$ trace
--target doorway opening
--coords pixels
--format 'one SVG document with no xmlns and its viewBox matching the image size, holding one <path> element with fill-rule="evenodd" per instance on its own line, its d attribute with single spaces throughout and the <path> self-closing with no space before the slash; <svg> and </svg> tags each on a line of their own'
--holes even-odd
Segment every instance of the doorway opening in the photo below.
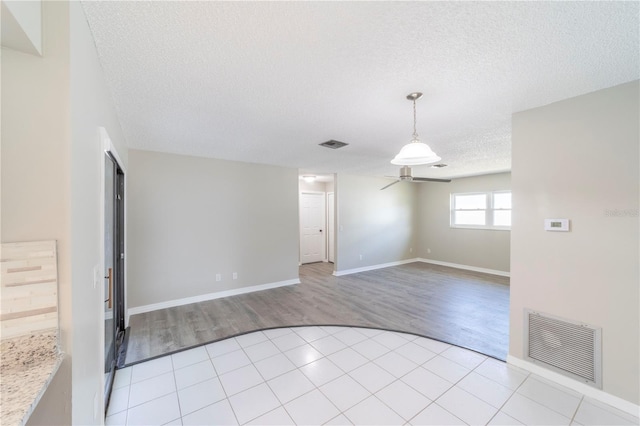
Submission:
<svg viewBox="0 0 640 426">
<path fill-rule="evenodd" d="M 334 175 L 311 175 L 306 173 L 300 174 L 299 185 L 299 208 L 300 232 L 299 261 L 301 268 L 301 277 L 307 269 L 313 269 L 315 273 L 319 273 L 323 275 L 331 275 L 335 269 L 336 248 L 335 233 L 335 180 Z"/>
<path fill-rule="evenodd" d="M 300 263 L 304 264 L 320 262 L 327 260 L 326 251 L 327 242 L 325 237 L 326 233 L 326 195 L 322 192 L 318 192 L 302 191 L 299 198 L 300 210 Z"/>
<path fill-rule="evenodd" d="M 117 153 L 110 146 L 104 149 L 104 182 L 103 240 L 104 302 L 103 306 L 104 314 L 104 371 L 105 375 L 104 400 L 105 414 L 107 410 L 116 368 L 119 364 L 119 358 L 125 359 L 122 352 L 125 335 L 125 174 Z"/>
</svg>

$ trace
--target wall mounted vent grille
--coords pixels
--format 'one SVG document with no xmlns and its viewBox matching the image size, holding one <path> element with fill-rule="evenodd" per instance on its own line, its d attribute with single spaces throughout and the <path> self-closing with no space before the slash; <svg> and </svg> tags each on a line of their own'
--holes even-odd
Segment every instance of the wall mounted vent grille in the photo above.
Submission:
<svg viewBox="0 0 640 426">
<path fill-rule="evenodd" d="M 318 144 L 321 146 L 333 149 L 337 149 L 348 145 L 349 144 L 344 142 L 333 140 L 328 140 L 328 141 Z"/>
<path fill-rule="evenodd" d="M 601 361 L 602 357 L 601 348 L 601 328 L 593 327 L 585 324 L 562 319 L 530 310 L 525 310 L 525 359 L 532 362 L 541 364 L 559 373 L 599 388 L 602 388 Z"/>
</svg>

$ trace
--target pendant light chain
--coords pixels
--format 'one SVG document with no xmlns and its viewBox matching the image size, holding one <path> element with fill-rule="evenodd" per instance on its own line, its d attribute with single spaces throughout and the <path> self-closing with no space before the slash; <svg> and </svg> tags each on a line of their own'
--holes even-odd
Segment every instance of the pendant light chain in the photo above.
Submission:
<svg viewBox="0 0 640 426">
<path fill-rule="evenodd" d="M 417 130 L 417 110 L 416 101 L 422 97 L 422 93 L 418 92 L 412 92 L 405 97 L 413 102 L 413 117 L 414 121 L 413 125 L 413 138 L 410 142 L 403 146 L 399 153 L 391 161 L 392 164 L 404 166 L 410 166 L 434 163 L 442 160 L 429 147 L 428 145 L 420 141 Z"/>
<path fill-rule="evenodd" d="M 417 122 L 416 115 L 416 99 L 413 99 L 413 108 L 414 120 L 413 139 L 415 140 L 419 140 L 419 139 L 416 128 L 416 120 Z"/>
</svg>

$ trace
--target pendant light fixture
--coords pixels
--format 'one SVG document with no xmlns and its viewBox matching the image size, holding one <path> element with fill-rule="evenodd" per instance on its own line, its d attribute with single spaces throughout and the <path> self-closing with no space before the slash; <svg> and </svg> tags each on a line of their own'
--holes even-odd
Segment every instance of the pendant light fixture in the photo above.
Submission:
<svg viewBox="0 0 640 426">
<path fill-rule="evenodd" d="M 416 128 L 416 101 L 422 97 L 422 93 L 418 92 L 415 92 L 407 95 L 407 99 L 413 101 L 414 126 L 413 137 L 411 141 L 403 147 L 391 162 L 393 164 L 407 166 L 427 164 L 438 162 L 442 159 L 434 153 L 427 144 L 420 141 Z"/>
</svg>

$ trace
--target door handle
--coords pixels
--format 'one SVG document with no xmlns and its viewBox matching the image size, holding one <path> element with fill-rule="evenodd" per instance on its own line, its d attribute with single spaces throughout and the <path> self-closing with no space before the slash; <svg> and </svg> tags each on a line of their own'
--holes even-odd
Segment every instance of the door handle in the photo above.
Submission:
<svg viewBox="0 0 640 426">
<path fill-rule="evenodd" d="M 108 308 L 111 309 L 112 307 L 112 268 L 108 268 L 108 276 L 104 278 L 109 280 L 108 281 L 108 299 L 104 301 L 108 303 Z"/>
<path fill-rule="evenodd" d="M 321 228 L 319 231 L 319 232 L 323 232 Z"/>
</svg>

